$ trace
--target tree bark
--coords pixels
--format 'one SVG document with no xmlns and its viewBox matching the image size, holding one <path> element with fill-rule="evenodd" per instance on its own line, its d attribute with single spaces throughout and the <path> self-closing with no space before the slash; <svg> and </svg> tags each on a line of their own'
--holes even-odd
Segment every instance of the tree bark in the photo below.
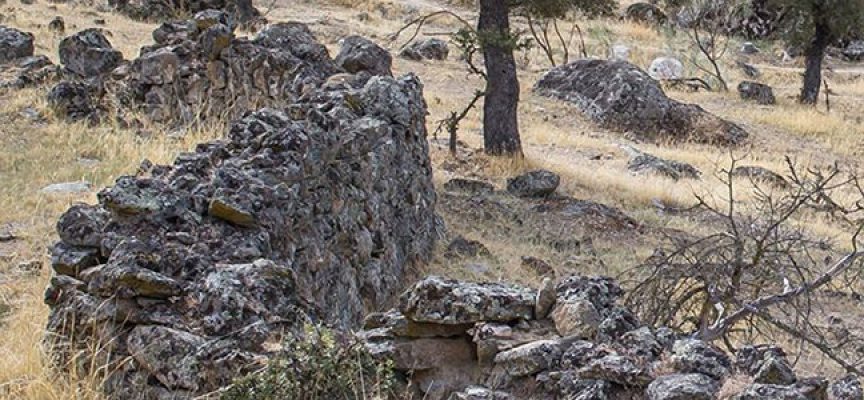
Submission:
<svg viewBox="0 0 864 400">
<path fill-rule="evenodd" d="M 829 24 L 821 18 L 815 18 L 816 20 L 814 36 L 805 53 L 806 65 L 803 81 L 803 85 L 799 100 L 803 104 L 816 104 L 818 101 L 822 78 L 821 70 L 825 52 L 827 47 L 830 43 L 831 35 L 831 28 Z"/>
<path fill-rule="evenodd" d="M 506 0 L 480 0 L 480 12 L 478 27 L 487 73 L 484 108 L 483 127 L 485 153 L 492 155 L 521 155 L 521 145 L 518 127 L 517 110 L 519 99 L 519 86 L 512 46 L 510 42 L 509 7 Z"/>
</svg>

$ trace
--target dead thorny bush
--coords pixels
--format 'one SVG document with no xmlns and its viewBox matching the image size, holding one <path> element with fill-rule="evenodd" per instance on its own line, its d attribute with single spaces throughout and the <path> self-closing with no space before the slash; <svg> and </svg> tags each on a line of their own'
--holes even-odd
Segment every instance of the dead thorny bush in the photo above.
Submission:
<svg viewBox="0 0 864 400">
<path fill-rule="evenodd" d="M 750 177 L 754 193 L 752 199 L 744 202 L 738 192 L 741 180 L 736 181 L 734 170 L 740 160 L 733 157 L 730 168 L 722 171 L 717 176 L 726 189 L 721 199 L 697 195 L 697 206 L 687 211 L 719 228 L 702 236 L 669 235 L 664 246 L 635 271 L 628 272 L 631 278 L 628 302 L 647 324 L 669 327 L 709 341 L 721 341 L 732 351 L 735 343 L 746 343 L 785 340 L 817 350 L 850 372 L 862 373 L 861 338 L 826 321 L 824 311 L 830 303 L 830 294 L 855 293 L 861 273 L 859 239 L 864 222 L 859 216 L 864 208 L 864 191 L 856 175 L 844 172 L 836 166 L 822 170 L 800 168 L 787 158 L 789 189 L 775 189 Z M 806 228 L 809 220 L 825 217 L 826 211 L 847 225 L 849 248 L 838 250 L 839 245 L 816 237 Z"/>
</svg>

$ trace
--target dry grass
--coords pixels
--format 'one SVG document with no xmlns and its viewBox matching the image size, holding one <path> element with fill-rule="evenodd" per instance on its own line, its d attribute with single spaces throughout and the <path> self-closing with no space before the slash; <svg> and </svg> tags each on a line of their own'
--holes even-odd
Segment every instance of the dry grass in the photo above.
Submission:
<svg viewBox="0 0 864 400">
<path fill-rule="evenodd" d="M 110 185 L 117 176 L 133 172 L 143 158 L 158 163 L 169 163 L 177 153 L 222 133 L 220 126 L 197 130 L 180 139 L 171 139 L 156 128 L 150 138 L 112 126 L 71 125 L 53 119 L 43 102 L 44 88 L 0 95 L 0 229 L 10 224 L 21 239 L 10 245 L 0 243 L 0 311 L 6 303 L 12 310 L 0 320 L 0 398 L 31 399 L 95 398 L 86 383 L 68 382 L 49 373 L 40 344 L 47 313 L 41 294 L 52 272 L 46 268 L 33 277 L 17 270 L 18 263 L 36 259 L 48 265 L 47 248 L 55 240 L 54 221 L 73 201 L 95 202 L 95 194 L 49 195 L 38 192 L 48 183 L 87 180 L 96 188 Z M 561 193 L 620 207 L 643 224 L 695 232 L 702 228 L 698 222 L 658 214 L 654 208 L 655 200 L 672 207 L 692 205 L 694 192 L 720 194 L 723 188 L 711 175 L 727 165 L 729 155 L 725 150 L 695 145 L 664 146 L 638 145 L 641 149 L 662 157 L 691 163 L 705 174 L 704 180 L 675 182 L 661 177 L 633 175 L 626 171 L 627 158 L 618 145 L 627 143 L 623 135 L 602 130 L 579 117 L 574 108 L 530 94 L 530 86 L 547 63 L 534 51 L 529 64 L 532 70 L 522 71 L 521 127 L 526 158 L 518 160 L 474 156 L 475 165 L 452 172 L 443 167 L 453 161 L 445 149 L 433 146 L 436 184 L 458 175 L 481 177 L 503 187 L 507 177 L 535 168 L 548 168 L 562 175 Z M 800 161 L 846 159 L 861 152 L 861 122 L 852 118 L 864 101 L 864 80 L 851 73 L 831 75 L 835 111 L 829 114 L 797 106 L 787 97 L 796 93 L 800 72 L 785 66 L 764 66 L 764 80 L 777 88 L 781 104 L 771 108 L 754 107 L 730 94 L 669 92 L 673 97 L 699 103 L 711 111 L 747 125 L 759 147 L 750 151 L 748 163 L 783 172 L 783 156 L 793 153 Z M 454 231 L 484 243 L 496 257 L 492 259 L 456 262 L 439 258 L 430 268 L 433 272 L 474 279 L 514 281 L 534 285 L 538 278 L 525 273 L 520 257 L 529 255 L 574 266 L 572 271 L 585 273 L 614 272 L 630 266 L 650 253 L 652 242 L 626 243 L 596 237 L 592 251 L 601 257 L 608 270 L 593 270 L 583 262 L 586 254 L 562 254 L 522 237 L 513 237 L 494 229 L 496 221 L 470 225 L 453 218 L 447 221 Z M 343 35 L 356 33 L 382 38 L 399 28 L 410 4 L 385 0 L 328 0 L 322 5 L 312 0 L 277 5 L 267 17 L 274 21 L 299 20 L 307 22 L 330 47 Z M 53 15 L 63 15 L 69 32 L 95 26 L 94 19 L 106 19 L 111 42 L 129 58 L 137 54 L 139 47 L 148 43 L 153 25 L 133 22 L 116 15 L 72 4 L 22 6 L 14 3 L 5 23 L 37 34 L 38 52 L 55 58 L 60 37 L 44 28 Z M 627 21 L 578 21 L 585 31 L 588 50 L 592 56 L 605 57 L 613 44 L 630 45 L 632 62 L 645 67 L 658 55 L 688 55 L 686 39 Z M 449 62 L 417 63 L 396 59 L 395 68 L 398 73 L 414 71 L 423 79 L 430 111 L 429 125 L 466 103 L 481 81 L 468 75 L 454 54 Z M 478 109 L 461 125 L 460 138 L 470 149 L 482 148 L 481 114 Z M 846 229 L 823 217 L 815 216 L 804 222 L 812 233 L 833 238 L 844 237 Z M 412 1 L 420 13 L 459 2 Z M 724 64 L 732 87 L 743 78 L 730 57 Z M 30 121 L 20 112 L 30 106 L 46 117 L 42 122 Z M 369 12 L 372 23 L 358 24 L 357 12 Z M 451 28 L 453 23 L 443 20 L 429 29 Z M 466 263 L 482 263 L 487 269 L 466 269 Z M 743 188 L 740 199 L 748 199 L 753 193 Z"/>
</svg>

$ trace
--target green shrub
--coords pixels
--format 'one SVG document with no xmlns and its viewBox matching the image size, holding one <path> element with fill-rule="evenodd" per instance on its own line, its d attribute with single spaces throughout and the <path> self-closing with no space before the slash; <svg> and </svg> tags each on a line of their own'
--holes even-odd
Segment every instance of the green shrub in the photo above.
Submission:
<svg viewBox="0 0 864 400">
<path fill-rule="evenodd" d="M 362 343 L 352 336 L 319 327 L 308 327 L 302 338 L 293 338 L 286 341 L 282 352 L 271 360 L 266 368 L 238 380 L 221 395 L 222 400 L 278 400 L 286 399 L 307 400 L 381 400 L 389 398 L 392 394 L 394 378 L 391 361 L 384 361 L 374 358 Z"/>
</svg>

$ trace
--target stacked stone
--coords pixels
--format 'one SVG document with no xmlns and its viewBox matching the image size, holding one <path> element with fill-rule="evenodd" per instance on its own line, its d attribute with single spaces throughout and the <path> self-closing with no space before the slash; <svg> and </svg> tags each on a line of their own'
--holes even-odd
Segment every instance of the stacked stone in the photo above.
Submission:
<svg viewBox="0 0 864 400">
<path fill-rule="evenodd" d="M 739 393 L 737 399 L 826 399 L 829 384 L 822 378 L 798 379 L 781 348 L 770 346 L 751 346 L 740 349 L 734 363 L 726 353 L 708 343 L 676 334 L 669 329 L 644 327 L 631 312 L 617 302 L 623 291 L 612 279 L 571 276 L 554 285 L 547 278 L 539 290 L 497 283 L 471 283 L 432 277 L 420 281 L 402 295 L 399 310 L 369 315 L 362 336 L 373 353 L 392 359 L 396 368 L 410 376 L 421 397 L 428 399 L 602 399 L 709 400 L 717 397 L 724 380 L 735 374 L 750 375 L 754 383 Z M 860 385 L 855 377 L 848 377 L 832 386 L 831 393 L 842 393 L 838 399 L 860 399 Z"/>
<path fill-rule="evenodd" d="M 61 217 L 57 227 L 61 241 L 52 249 L 55 273 L 44 299 L 51 309 L 48 325 L 50 342 L 61 365 L 95 363 L 110 372 L 104 390 L 117 398 L 185 398 L 214 390 L 255 369 L 270 355 L 266 343 L 311 321 L 346 328 L 358 327 L 364 315 L 391 302 L 404 286 L 405 273 L 429 260 L 439 224 L 434 212 L 435 199 L 425 128 L 426 108 L 418 78 L 367 77 L 337 86 L 315 86 L 328 72 L 307 70 L 290 81 L 307 85 L 305 92 L 283 111 L 261 109 L 236 120 L 223 140 L 198 145 L 194 152 L 180 154 L 171 166 L 144 162 L 136 175 L 119 177 L 114 186 L 100 191 L 98 205 L 75 205 Z M 306 60 L 324 54 L 297 35 L 279 35 L 272 31 L 256 40 L 271 43 L 271 49 L 243 62 L 308 63 L 293 54 L 302 54 Z M 171 87 L 174 91 L 190 80 L 149 81 L 149 89 Z M 223 54 L 265 48 L 246 41 L 225 48 Z M 229 87 L 246 79 L 225 70 Z M 284 84 L 286 68 L 271 77 Z M 162 74 L 176 78 L 185 74 L 181 69 Z M 147 71 L 159 72 L 141 64 L 132 70 Z M 257 69 L 249 69 L 243 77 L 257 76 Z M 297 33 L 296 26 L 275 27 Z"/>
</svg>

